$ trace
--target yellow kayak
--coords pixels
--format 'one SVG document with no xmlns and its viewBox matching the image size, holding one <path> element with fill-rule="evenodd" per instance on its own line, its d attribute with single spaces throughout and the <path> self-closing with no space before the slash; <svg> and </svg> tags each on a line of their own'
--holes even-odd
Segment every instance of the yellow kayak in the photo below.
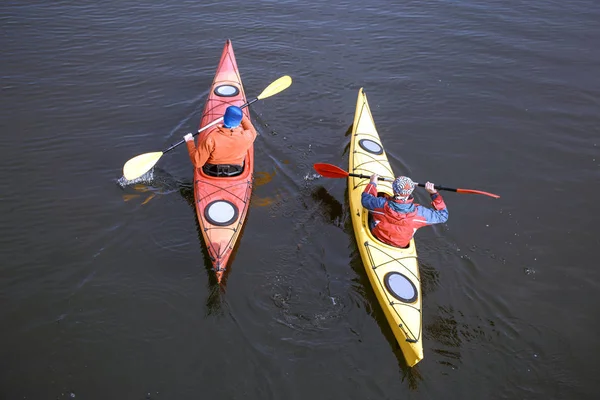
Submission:
<svg viewBox="0 0 600 400">
<path fill-rule="evenodd" d="M 408 365 L 412 367 L 423 358 L 422 335 L 422 309 L 420 277 L 414 238 L 407 249 L 394 247 L 380 242 L 372 235 L 368 226 L 368 210 L 363 208 L 361 202 L 361 195 L 369 179 L 349 176 L 348 180 L 349 202 L 353 227 L 361 257 L 370 282 L 392 330 L 401 348 Z M 350 144 L 349 173 L 369 176 L 374 173 L 384 177 L 396 177 L 390 166 L 379 136 L 368 104 L 366 95 L 361 87 L 358 96 Z M 377 186 L 378 192 L 393 195 L 391 182 L 379 181 Z"/>
</svg>

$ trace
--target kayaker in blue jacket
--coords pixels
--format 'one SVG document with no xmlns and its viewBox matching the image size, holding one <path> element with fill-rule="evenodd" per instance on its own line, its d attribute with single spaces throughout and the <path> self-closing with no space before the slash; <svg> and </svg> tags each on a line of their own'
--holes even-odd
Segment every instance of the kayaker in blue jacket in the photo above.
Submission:
<svg viewBox="0 0 600 400">
<path fill-rule="evenodd" d="M 371 211 L 372 218 L 370 224 L 373 235 L 383 242 L 390 245 L 404 248 L 408 246 L 416 230 L 424 226 L 447 222 L 449 214 L 443 198 L 434 187 L 434 183 L 426 182 L 425 189 L 430 193 L 433 209 L 417 204 L 413 204 L 412 193 L 416 185 L 409 177 L 401 176 L 395 179 L 392 185 L 394 197 L 378 197 L 377 186 L 378 174 L 373 174 L 361 197 L 361 202 L 364 207 Z"/>
</svg>

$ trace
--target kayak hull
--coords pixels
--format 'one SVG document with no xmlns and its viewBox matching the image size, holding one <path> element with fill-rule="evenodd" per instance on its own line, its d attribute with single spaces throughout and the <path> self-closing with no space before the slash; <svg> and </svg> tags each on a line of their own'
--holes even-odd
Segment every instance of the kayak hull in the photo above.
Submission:
<svg viewBox="0 0 600 400">
<path fill-rule="evenodd" d="M 232 177 L 215 177 L 205 174 L 201 168 L 194 168 L 194 188 L 195 206 L 201 232 L 218 282 L 221 283 L 233 253 L 236 244 L 239 239 L 247 216 L 253 185 L 254 149 L 251 145 L 246 155 L 243 172 L 239 175 Z M 231 42 L 227 39 L 202 115 L 200 129 L 223 116 L 226 108 L 232 105 L 241 106 L 246 102 L 245 93 Z M 200 138 L 209 133 L 211 128 L 199 134 Z M 249 119 L 249 111 L 246 107 L 243 111 Z"/>
<path fill-rule="evenodd" d="M 359 178 L 350 176 L 348 180 L 349 202 L 353 227 L 362 261 L 371 285 L 408 365 L 412 367 L 423 358 L 422 335 L 421 291 L 420 276 L 414 239 L 410 241 L 409 247 L 405 249 L 390 246 L 379 241 L 372 234 L 368 225 L 368 210 L 361 205 L 361 196 L 364 189 L 369 182 L 369 178 Z M 395 177 L 391 168 L 376 128 L 369 106 L 366 95 L 361 87 L 358 96 L 350 144 L 349 161 L 349 173 L 371 176 L 374 172 L 383 177 Z M 391 182 L 379 181 L 377 188 L 379 193 L 393 194 Z"/>
</svg>

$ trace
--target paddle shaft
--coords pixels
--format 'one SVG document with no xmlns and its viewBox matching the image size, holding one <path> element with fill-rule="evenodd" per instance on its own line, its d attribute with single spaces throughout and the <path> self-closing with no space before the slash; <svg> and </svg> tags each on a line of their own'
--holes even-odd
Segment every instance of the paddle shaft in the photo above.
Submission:
<svg viewBox="0 0 600 400">
<path fill-rule="evenodd" d="M 441 190 L 448 191 L 457 192 L 457 188 L 451 188 L 445 187 L 438 185 L 434 185 L 435 190 Z M 348 173 L 348 176 L 356 177 L 361 178 L 370 179 L 370 176 L 360 174 Z M 382 181 L 393 182 L 394 180 L 395 179 L 379 176 L 378 180 Z M 425 184 L 421 183 L 417 183 L 415 182 L 416 185 L 421 187 L 425 187 Z"/>
<path fill-rule="evenodd" d="M 203 127 L 193 134 L 193 136 L 195 136 L 207 129 L 213 126 L 214 126 L 223 120 L 223 117 L 221 117 Z M 185 139 L 182 139 L 182 140 L 163 151 L 163 154 L 168 152 L 172 150 L 182 144 L 185 143 Z M 243 109 L 247 107 L 253 103 L 259 100 L 258 97 L 257 97 L 239 107 Z"/>
</svg>

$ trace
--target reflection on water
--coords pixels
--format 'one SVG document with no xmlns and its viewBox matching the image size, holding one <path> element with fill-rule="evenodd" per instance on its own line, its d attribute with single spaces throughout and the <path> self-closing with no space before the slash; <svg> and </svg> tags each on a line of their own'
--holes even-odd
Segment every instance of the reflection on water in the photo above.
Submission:
<svg viewBox="0 0 600 400">
<path fill-rule="evenodd" d="M 257 187 L 264 185 L 270 182 L 276 174 L 275 170 L 271 173 L 264 171 L 260 171 L 256 172 L 255 170 L 254 175 L 254 186 Z"/>
<path fill-rule="evenodd" d="M 281 194 L 279 190 L 276 190 L 275 196 L 271 196 L 261 197 L 257 195 L 255 191 L 253 191 L 251 200 L 250 207 L 264 207 L 272 205 L 280 201 L 281 199 Z M 264 171 L 259 171 L 254 173 L 254 187 L 259 187 L 264 185 L 272 181 L 276 174 L 276 170 L 271 173 Z"/>
<path fill-rule="evenodd" d="M 280 201 L 281 199 L 280 195 L 278 194 L 274 197 L 266 196 L 268 197 L 262 197 L 256 196 L 253 192 L 252 197 L 252 199 L 250 205 L 250 207 L 264 207 L 269 206 L 275 203 Z"/>
<path fill-rule="evenodd" d="M 479 317 L 468 317 L 461 311 L 456 309 L 452 306 L 446 306 L 438 305 L 434 315 L 427 319 L 431 321 L 427 324 L 424 330 L 424 338 L 434 343 L 434 346 L 430 349 L 438 356 L 437 359 L 438 364 L 457 369 L 461 366 L 461 356 L 460 349 L 465 342 L 476 341 L 488 341 L 499 334 L 496 330 L 494 321 L 490 319 L 483 319 Z M 467 324 L 467 320 L 473 321 Z"/>
<path fill-rule="evenodd" d="M 445 308 L 440 306 L 438 309 L 438 314 L 434 316 L 433 321 L 426 326 L 424 330 L 424 337 L 428 340 L 432 340 L 436 342 L 436 347 L 432 347 L 432 351 L 443 357 L 438 362 L 443 365 L 449 366 L 454 369 L 458 369 L 461 358 L 461 355 L 459 350 L 462 343 L 457 322 L 454 317 L 454 313 L 452 308 Z"/>
<path fill-rule="evenodd" d="M 225 315 L 224 310 L 225 298 L 223 298 L 225 281 L 222 281 L 221 285 L 218 284 L 215 277 L 211 280 L 209 293 L 206 299 L 205 304 L 205 316 L 221 316 Z M 215 275 L 212 271 L 210 271 L 213 276 Z"/>
<path fill-rule="evenodd" d="M 345 137 L 347 137 L 351 135 L 353 127 L 353 123 L 352 124 L 351 123 L 347 129 L 347 130 L 344 134 Z M 344 152 L 343 154 L 345 154 Z"/>
<path fill-rule="evenodd" d="M 336 199 L 322 186 L 318 186 L 311 192 L 311 196 L 314 201 L 320 204 L 322 213 L 326 218 L 328 222 L 337 227 L 343 227 L 346 215 L 344 211 L 344 208 L 340 202 Z"/>
<path fill-rule="evenodd" d="M 429 293 L 434 291 L 439 286 L 440 274 L 438 270 L 424 262 L 422 258 L 419 258 L 419 268 L 421 279 L 421 287 L 423 298 Z"/>
<path fill-rule="evenodd" d="M 342 156 L 347 155 L 349 151 L 351 142 L 351 140 L 348 140 L 342 152 Z M 351 135 L 353 127 L 353 124 L 350 124 L 350 125 L 344 135 L 344 136 L 348 138 Z"/>
<path fill-rule="evenodd" d="M 132 201 L 130 200 L 144 198 L 143 203 L 142 201 L 141 205 L 144 205 L 148 203 L 151 199 L 155 197 L 155 193 L 152 193 L 145 197 L 141 194 L 124 194 L 123 196 L 123 200 L 127 202 L 128 201 Z"/>
</svg>

